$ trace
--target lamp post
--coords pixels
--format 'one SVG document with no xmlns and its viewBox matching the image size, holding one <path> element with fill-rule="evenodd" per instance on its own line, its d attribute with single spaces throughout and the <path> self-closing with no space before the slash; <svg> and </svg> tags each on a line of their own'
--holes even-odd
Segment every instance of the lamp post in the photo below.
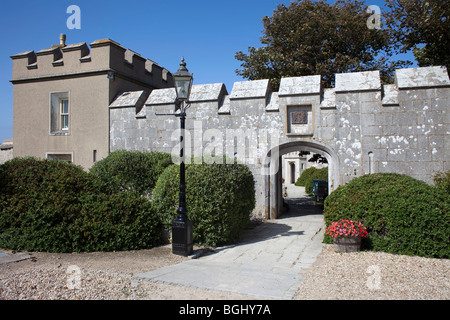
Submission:
<svg viewBox="0 0 450 320">
<path fill-rule="evenodd" d="M 179 206 L 177 210 L 177 217 L 172 224 L 172 252 L 175 254 L 187 256 L 193 253 L 193 233 L 192 222 L 187 218 L 186 199 L 185 192 L 186 188 L 185 181 L 185 128 L 186 109 L 190 106 L 188 102 L 193 80 L 193 75 L 187 70 L 184 58 L 182 58 L 179 69 L 173 76 L 177 95 L 176 104 L 180 111 L 180 113 L 176 115 L 180 117 L 180 127 L 181 131 L 180 136 L 180 181 L 179 202 Z"/>
</svg>

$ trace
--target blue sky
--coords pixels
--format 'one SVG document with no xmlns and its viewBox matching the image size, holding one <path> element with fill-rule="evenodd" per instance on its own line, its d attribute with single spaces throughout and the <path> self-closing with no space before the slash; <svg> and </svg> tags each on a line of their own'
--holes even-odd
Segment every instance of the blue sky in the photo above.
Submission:
<svg viewBox="0 0 450 320">
<path fill-rule="evenodd" d="M 183 1 L 179 0 L 129 0 L 125 1 L 107 0 L 92 0 L 86 1 L 69 0 L 9 1 L 1 0 L 0 15 L 0 142 L 12 137 L 13 107 L 13 87 L 11 83 L 12 62 L 10 55 L 29 50 L 37 51 L 58 43 L 60 32 L 67 35 L 66 44 L 85 42 L 90 43 L 96 40 L 109 38 L 174 72 L 178 69 L 179 61 L 183 55 L 186 60 L 188 69 L 194 74 L 194 84 L 215 83 L 224 82 L 230 94 L 234 82 L 243 80 L 234 73 L 241 65 L 234 57 L 237 51 L 247 52 L 249 46 L 261 47 L 259 40 L 263 29 L 262 17 L 272 15 L 278 4 L 289 4 L 291 0 L 230 0 L 226 1 L 202 0 Z M 66 23 L 70 15 L 66 11 L 69 5 L 78 5 L 81 10 L 81 29 L 68 30 Z M 378 5 L 383 10 L 383 0 L 366 0 L 366 5 Z"/>
</svg>

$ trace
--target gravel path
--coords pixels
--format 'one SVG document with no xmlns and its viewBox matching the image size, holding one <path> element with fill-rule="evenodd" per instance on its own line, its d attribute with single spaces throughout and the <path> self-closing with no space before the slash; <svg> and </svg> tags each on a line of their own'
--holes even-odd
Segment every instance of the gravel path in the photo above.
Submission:
<svg viewBox="0 0 450 320">
<path fill-rule="evenodd" d="M 419 300 L 450 300 L 450 259 L 435 259 L 412 256 L 390 254 L 382 252 L 335 253 L 332 245 L 326 245 L 315 263 L 307 278 L 294 297 L 294 299 L 335 299 L 406 300 L 410 299 Z"/>
<path fill-rule="evenodd" d="M 60 254 L 36 252 L 31 253 L 34 258 L 15 262 L 0 264 L 0 300 L 141 300 L 168 300 L 193 299 L 197 300 L 218 299 L 248 299 L 244 296 L 203 290 L 134 279 L 133 275 L 185 261 L 187 258 L 171 254 L 171 246 L 164 246 L 147 250 L 101 253 L 102 252 L 88 253 Z"/>
<path fill-rule="evenodd" d="M 34 258 L 13 263 L 0 264 L 0 299 L 52 299 L 65 300 L 80 299 L 99 300 L 140 299 L 193 299 L 198 300 L 217 299 L 221 300 L 242 299 L 252 299 L 248 296 L 197 289 L 133 279 L 132 275 L 183 261 L 188 258 L 172 255 L 170 247 L 166 246 L 147 250 L 106 253 L 59 254 L 43 253 L 32 253 Z M 450 300 L 450 285 L 449 280 L 450 260 L 442 259 L 432 259 L 390 254 L 379 252 L 366 252 L 339 254 L 334 252 L 332 245 L 326 245 L 293 299 L 431 299 Z"/>
</svg>

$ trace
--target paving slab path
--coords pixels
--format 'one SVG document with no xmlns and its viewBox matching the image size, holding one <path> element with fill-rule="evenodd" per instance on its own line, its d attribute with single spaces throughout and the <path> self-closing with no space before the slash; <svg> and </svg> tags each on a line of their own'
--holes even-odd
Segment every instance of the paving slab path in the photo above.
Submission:
<svg viewBox="0 0 450 320">
<path fill-rule="evenodd" d="M 223 291 L 247 295 L 251 298 L 274 299 L 291 299 L 297 291 L 305 277 L 307 271 L 323 248 L 322 244 L 324 228 L 322 209 L 314 204 L 315 203 L 302 192 L 295 194 L 301 198 L 285 198 L 290 208 L 279 219 L 265 221 L 246 231 L 242 241 L 235 245 L 218 248 L 208 254 L 178 264 L 139 274 L 134 277 L 148 280 L 210 290 Z"/>
<path fill-rule="evenodd" d="M 31 254 L 23 252 L 13 253 L 0 252 L 0 264 L 15 262 L 23 260 L 32 258 Z"/>
</svg>

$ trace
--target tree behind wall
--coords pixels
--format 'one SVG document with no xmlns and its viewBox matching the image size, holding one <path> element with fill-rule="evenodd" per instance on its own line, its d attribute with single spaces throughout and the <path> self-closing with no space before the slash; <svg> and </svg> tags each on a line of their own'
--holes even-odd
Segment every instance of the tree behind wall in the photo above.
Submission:
<svg viewBox="0 0 450 320">
<path fill-rule="evenodd" d="M 419 66 L 422 67 L 433 65 L 443 65 L 450 69 L 450 1 L 446 0 L 385 0 L 391 11 L 386 11 L 385 18 L 388 29 L 391 33 L 399 52 L 405 52 L 412 49 Z"/>
<path fill-rule="evenodd" d="M 293 2 L 287 7 L 283 4 L 278 5 L 272 16 L 263 18 L 264 30 L 261 39 L 263 46 L 259 48 L 249 47 L 249 55 L 240 51 L 235 54 L 236 59 L 242 62 L 240 70 L 236 70 L 237 74 L 249 80 L 264 79 L 270 79 L 274 91 L 278 90 L 281 77 L 316 75 L 322 75 L 322 83 L 326 88 L 334 85 L 335 73 L 354 72 L 373 70 L 380 70 L 383 82 L 390 82 L 395 69 L 409 65 L 409 62 L 400 61 L 392 62 L 388 61 L 393 53 L 390 35 L 386 30 L 368 29 L 367 22 L 371 14 L 366 12 L 367 7 L 362 1 L 354 0 L 338 0 L 335 4 L 331 5 L 322 0 L 317 1 L 305 0 Z"/>
</svg>

